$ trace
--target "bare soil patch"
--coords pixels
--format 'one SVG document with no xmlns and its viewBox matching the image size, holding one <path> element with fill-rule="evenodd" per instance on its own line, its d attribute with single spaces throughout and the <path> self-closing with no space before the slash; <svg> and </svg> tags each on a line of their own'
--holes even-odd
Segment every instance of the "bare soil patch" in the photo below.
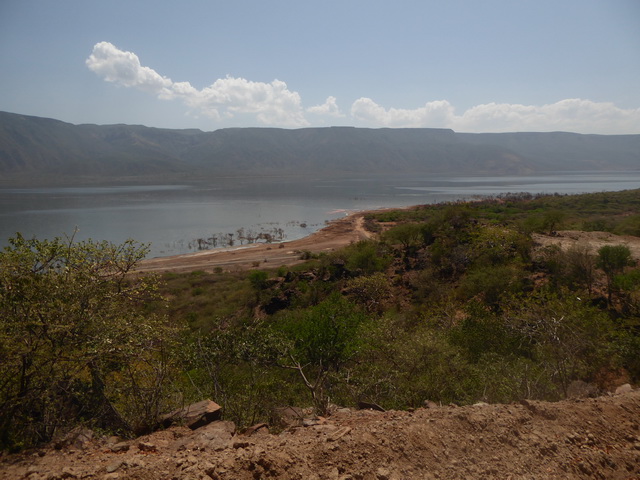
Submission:
<svg viewBox="0 0 640 480">
<path fill-rule="evenodd" d="M 590 232 L 570 230 L 556 232 L 552 235 L 533 234 L 534 241 L 543 246 L 556 245 L 565 250 L 574 245 L 584 245 L 589 246 L 594 254 L 602 247 L 608 245 L 614 246 L 619 245 L 624 245 L 628 247 L 634 259 L 640 260 L 640 237 L 615 235 L 611 233 L 598 231 Z"/>
</svg>

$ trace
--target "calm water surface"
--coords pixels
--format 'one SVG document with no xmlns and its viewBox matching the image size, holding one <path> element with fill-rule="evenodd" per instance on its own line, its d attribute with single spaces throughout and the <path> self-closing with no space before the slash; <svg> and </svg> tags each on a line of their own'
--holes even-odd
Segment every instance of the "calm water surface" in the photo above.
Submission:
<svg viewBox="0 0 640 480">
<path fill-rule="evenodd" d="M 239 229 L 268 232 L 281 228 L 287 240 L 303 237 L 324 226 L 325 222 L 357 210 L 404 206 L 464 199 L 510 192 L 551 193 L 575 193 L 619 190 L 640 188 L 640 172 L 614 173 L 588 173 L 546 176 L 474 177 L 444 177 L 350 178 L 338 180 L 309 180 L 273 178 L 221 180 L 202 185 L 170 185 L 56 188 L 0 189 L 0 246 L 6 245 L 8 238 L 19 232 L 28 237 L 48 238 L 70 235 L 77 229 L 76 239 L 108 240 L 119 243 L 129 238 L 151 244 L 150 257 L 186 253 L 195 250 L 194 240 L 218 234 L 234 233 Z"/>
</svg>

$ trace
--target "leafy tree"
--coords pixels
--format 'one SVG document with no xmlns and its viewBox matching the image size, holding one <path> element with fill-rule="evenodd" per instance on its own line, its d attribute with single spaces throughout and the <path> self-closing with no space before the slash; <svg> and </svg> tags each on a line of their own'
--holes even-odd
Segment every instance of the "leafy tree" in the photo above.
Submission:
<svg viewBox="0 0 640 480">
<path fill-rule="evenodd" d="M 340 371 L 358 352 L 360 345 L 358 330 L 366 319 L 347 299 L 336 293 L 317 305 L 298 312 L 294 312 L 282 319 L 276 327 L 287 338 L 289 346 L 285 350 L 280 366 L 297 371 L 311 395 L 316 409 L 321 414 L 325 413 L 328 403 L 328 378 L 331 373 Z"/>
<path fill-rule="evenodd" d="M 613 338 L 615 331 L 614 326 L 606 314 L 573 296 L 565 298 L 551 294 L 541 294 L 537 296 L 521 297 L 514 297 L 504 309 L 503 320 L 505 327 L 512 330 L 513 334 L 522 338 L 522 344 L 525 349 L 530 349 L 533 357 L 546 373 L 550 381 L 556 384 L 565 397 L 569 384 L 574 380 L 589 380 L 602 369 L 613 365 L 617 360 L 613 354 L 614 349 Z"/>
<path fill-rule="evenodd" d="M 363 276 L 354 278 L 348 281 L 345 287 L 345 293 L 357 303 L 363 306 L 368 313 L 374 313 L 381 314 L 386 306 L 389 304 L 393 297 L 391 285 L 388 278 L 383 273 L 379 272 L 369 276 Z"/>
<path fill-rule="evenodd" d="M 551 210 L 544 213 L 542 223 L 542 227 L 550 234 L 560 226 L 566 217 L 565 213 L 559 210 Z"/>
<path fill-rule="evenodd" d="M 434 239 L 433 234 L 433 228 L 432 224 L 424 223 L 404 223 L 390 229 L 383 234 L 383 239 L 388 242 L 394 244 L 401 244 L 404 249 L 408 250 L 412 247 L 426 246 L 432 243 Z"/>
<path fill-rule="evenodd" d="M 100 427 L 128 431 L 149 426 L 164 407 L 166 396 L 161 395 L 169 377 L 170 363 L 169 347 L 177 331 L 166 324 L 163 316 L 147 311 L 146 303 L 158 297 L 155 279 L 131 275 L 137 262 L 145 256 L 147 248 L 130 241 L 117 245 L 106 242 L 25 239 L 18 234 L 0 254 L 0 413 L 0 443 L 5 446 L 35 443 L 49 439 L 57 429 L 82 421 L 93 423 Z M 133 393 L 137 393 L 138 407 L 122 408 Z M 140 395 L 151 387 L 154 395 Z"/>
<path fill-rule="evenodd" d="M 612 294 L 614 286 L 614 277 L 623 271 L 625 267 L 632 264 L 632 259 L 630 250 L 627 246 L 621 245 L 612 246 L 610 245 L 602 246 L 598 251 L 598 257 L 597 264 L 605 273 L 607 280 L 608 303 L 611 303 Z"/>
<path fill-rule="evenodd" d="M 569 279 L 572 284 L 580 285 L 587 289 L 588 295 L 591 296 L 595 280 L 596 260 L 589 246 L 576 244 L 570 247 L 566 252 L 566 261 Z"/>
</svg>

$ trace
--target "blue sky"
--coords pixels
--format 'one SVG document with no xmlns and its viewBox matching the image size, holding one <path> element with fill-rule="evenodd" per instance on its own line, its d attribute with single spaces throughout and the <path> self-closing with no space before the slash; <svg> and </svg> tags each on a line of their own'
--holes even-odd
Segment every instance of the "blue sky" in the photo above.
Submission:
<svg viewBox="0 0 640 480">
<path fill-rule="evenodd" d="M 171 128 L 197 128 L 207 131 L 223 128 L 256 126 L 296 128 L 311 126 L 350 125 L 365 127 L 439 127 L 464 132 L 535 131 L 572 131 L 582 133 L 640 133 L 640 0 L 473 0 L 423 1 L 297 0 L 172 1 L 154 0 L 0 0 L 0 110 L 55 118 L 73 123 L 122 123 Z"/>
</svg>

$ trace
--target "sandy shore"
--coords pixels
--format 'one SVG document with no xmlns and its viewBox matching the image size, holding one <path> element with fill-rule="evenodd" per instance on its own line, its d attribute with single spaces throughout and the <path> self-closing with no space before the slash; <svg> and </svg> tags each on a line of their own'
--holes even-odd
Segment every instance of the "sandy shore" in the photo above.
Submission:
<svg viewBox="0 0 640 480">
<path fill-rule="evenodd" d="M 272 244 L 256 244 L 211 250 L 174 256 L 162 257 L 144 260 L 140 263 L 138 271 L 143 272 L 185 272 L 197 270 L 211 272 L 218 268 L 229 271 L 244 270 L 254 268 L 276 268 L 283 265 L 288 266 L 303 262 L 300 258 L 301 252 L 308 251 L 314 253 L 329 252 L 372 236 L 364 227 L 364 215 L 368 212 L 358 212 L 337 220 L 332 221 L 328 226 L 304 238 L 287 242 Z"/>
</svg>

